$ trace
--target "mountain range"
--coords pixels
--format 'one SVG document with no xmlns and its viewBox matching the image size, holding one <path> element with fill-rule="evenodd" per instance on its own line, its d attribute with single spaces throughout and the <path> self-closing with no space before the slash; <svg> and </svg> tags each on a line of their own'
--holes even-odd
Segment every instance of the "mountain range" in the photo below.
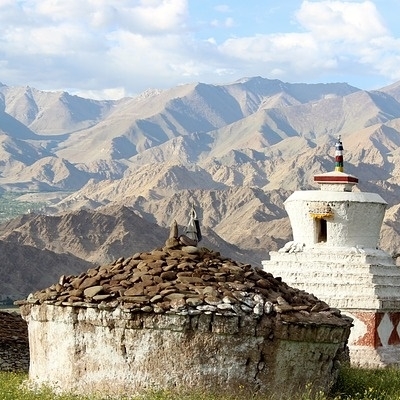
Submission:
<svg viewBox="0 0 400 400">
<path fill-rule="evenodd" d="M 400 195 L 400 82 L 377 90 L 365 91 L 344 83 L 314 84 L 290 83 L 258 77 L 251 77 L 227 84 L 216 85 L 197 83 L 178 86 L 167 90 L 149 90 L 136 97 L 102 101 L 86 99 L 63 92 L 46 92 L 28 87 L 10 87 L 0 83 L 0 192 L 11 191 L 21 193 L 19 200 L 45 201 L 47 205 L 41 214 L 27 214 L 0 226 L 0 239 L 3 246 L 26 246 L 72 258 L 78 269 L 89 263 L 104 263 L 116 258 L 162 245 L 174 220 L 184 229 L 191 207 L 195 205 L 205 236 L 204 245 L 220 248 L 221 252 L 239 261 L 258 263 L 291 238 L 291 231 L 283 203 L 293 190 L 314 188 L 313 175 L 332 170 L 334 165 L 334 143 L 340 134 L 344 145 L 345 171 L 360 178 L 358 190 L 377 192 L 389 203 L 382 231 L 381 247 L 396 256 L 400 251 L 398 242 Z M 15 292 L 40 289 L 41 281 L 31 277 L 31 285 L 20 290 L 16 283 Z M 30 256 L 29 263 L 14 265 L 14 270 L 30 268 L 35 257 Z M 0 294 L 11 290 L 0 285 Z M 70 262 L 65 262 L 65 270 L 69 270 Z M 49 261 L 48 270 L 55 267 Z"/>
</svg>

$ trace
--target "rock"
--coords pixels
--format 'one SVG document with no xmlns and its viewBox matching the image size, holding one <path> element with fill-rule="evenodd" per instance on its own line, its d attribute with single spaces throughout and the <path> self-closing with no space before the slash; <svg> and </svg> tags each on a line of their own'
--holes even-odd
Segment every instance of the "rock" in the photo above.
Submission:
<svg viewBox="0 0 400 400">
<path fill-rule="evenodd" d="M 196 247 L 197 250 L 197 241 L 192 239 L 185 235 L 181 235 L 179 238 L 179 240 L 180 244 L 181 244 L 188 247 Z"/>
<path fill-rule="evenodd" d="M 206 296 L 204 299 L 205 303 L 216 306 L 219 304 L 221 304 L 222 300 L 220 298 L 212 296 Z"/>
<path fill-rule="evenodd" d="M 183 297 L 181 298 L 174 298 L 170 300 L 170 306 L 172 310 L 174 310 L 185 309 L 186 303 L 185 298 Z"/>
<path fill-rule="evenodd" d="M 279 306 L 280 305 L 284 305 L 284 306 L 288 305 L 288 303 L 282 296 L 278 296 L 276 300 Z"/>
<path fill-rule="evenodd" d="M 318 312 L 325 311 L 330 309 L 329 305 L 324 302 L 320 301 L 322 302 L 317 302 L 317 304 L 316 304 L 311 308 L 311 312 Z"/>
<path fill-rule="evenodd" d="M 92 298 L 98 294 L 103 290 L 103 286 L 99 285 L 100 286 L 95 286 L 89 287 L 85 289 L 84 289 L 83 293 L 85 297 Z"/>
<path fill-rule="evenodd" d="M 212 305 L 200 305 L 196 307 L 196 309 L 202 311 L 206 311 L 213 312 L 217 310 L 217 307 Z"/>
<path fill-rule="evenodd" d="M 184 299 L 185 297 L 185 295 L 181 293 L 173 293 L 169 294 L 165 296 L 164 295 L 164 299 L 171 301 L 174 300 L 180 299 Z"/>
<path fill-rule="evenodd" d="M 78 289 L 84 280 L 85 278 L 84 276 L 82 277 L 77 277 L 72 280 L 71 285 L 73 288 Z"/>
<path fill-rule="evenodd" d="M 178 282 L 193 284 L 204 284 L 204 282 L 200 277 L 188 276 L 179 276 L 177 279 Z"/>
<path fill-rule="evenodd" d="M 208 296 L 218 297 L 219 293 L 214 287 L 210 286 L 206 286 L 202 291 L 204 295 L 210 295 Z"/>
<path fill-rule="evenodd" d="M 169 239 L 175 238 L 176 239 L 177 239 L 179 234 L 178 233 L 178 225 L 176 220 L 174 220 L 171 226 L 170 231 Z"/>
<path fill-rule="evenodd" d="M 122 296 L 120 299 L 125 302 L 132 303 L 145 303 L 150 299 L 146 296 Z"/>
<path fill-rule="evenodd" d="M 259 316 L 263 315 L 264 311 L 264 305 L 260 303 L 256 303 L 256 304 L 253 309 L 253 313 L 256 315 L 261 315 Z"/>
<path fill-rule="evenodd" d="M 264 305 L 264 313 L 266 314 L 270 314 L 273 310 L 273 303 L 269 301 L 266 301 Z"/>
<path fill-rule="evenodd" d="M 186 300 L 186 304 L 189 304 L 187 305 L 195 307 L 202 304 L 203 302 L 203 300 L 199 297 L 188 297 Z"/>
<path fill-rule="evenodd" d="M 183 248 L 182 246 L 182 251 L 183 251 L 190 254 L 195 254 L 200 252 L 200 249 L 195 246 L 184 246 Z"/>
<path fill-rule="evenodd" d="M 145 288 L 145 284 L 143 283 L 138 283 L 128 289 L 124 292 L 124 296 L 140 296 L 144 294 Z"/>
<path fill-rule="evenodd" d="M 280 313 L 285 313 L 290 311 L 294 311 L 293 307 L 288 304 L 284 305 L 286 304 L 279 305 L 277 304 L 273 307 L 275 311 L 275 312 Z"/>
<path fill-rule="evenodd" d="M 112 296 L 108 294 L 98 294 L 94 296 L 93 295 L 93 300 L 97 302 L 99 302 L 112 298 Z"/>
<path fill-rule="evenodd" d="M 232 309 L 232 304 L 226 303 L 221 303 L 217 305 L 217 308 L 221 310 L 232 310 L 233 308 Z"/>
<path fill-rule="evenodd" d="M 95 286 L 96 286 L 99 281 L 98 277 L 97 276 L 95 277 L 88 277 L 82 281 L 83 282 L 79 285 L 79 289 L 83 290 L 90 287 Z"/>
<path fill-rule="evenodd" d="M 177 275 L 177 272 L 168 270 L 170 271 L 165 271 L 160 274 L 160 276 L 163 280 L 167 280 L 170 281 L 176 279 Z"/>
<path fill-rule="evenodd" d="M 73 289 L 66 293 L 71 296 L 82 297 L 84 292 L 82 291 L 84 290 L 78 289 Z"/>
<path fill-rule="evenodd" d="M 165 243 L 166 248 L 173 248 L 179 246 L 179 242 L 177 238 L 173 237 L 172 238 L 168 238 Z"/>
<path fill-rule="evenodd" d="M 164 298 L 162 296 L 157 294 L 158 295 L 154 295 L 150 300 L 150 303 L 155 303 L 160 301 Z"/>
</svg>

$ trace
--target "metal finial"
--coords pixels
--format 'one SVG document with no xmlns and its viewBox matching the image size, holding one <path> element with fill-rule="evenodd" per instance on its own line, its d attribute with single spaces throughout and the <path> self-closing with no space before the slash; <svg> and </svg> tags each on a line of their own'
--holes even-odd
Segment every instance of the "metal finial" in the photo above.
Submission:
<svg viewBox="0 0 400 400">
<path fill-rule="evenodd" d="M 202 238 L 199 222 L 197 218 L 197 214 L 195 208 L 193 203 L 189 215 L 189 220 L 188 224 L 186 228 L 186 235 L 191 239 L 197 241 L 195 242 L 200 242 Z"/>
</svg>

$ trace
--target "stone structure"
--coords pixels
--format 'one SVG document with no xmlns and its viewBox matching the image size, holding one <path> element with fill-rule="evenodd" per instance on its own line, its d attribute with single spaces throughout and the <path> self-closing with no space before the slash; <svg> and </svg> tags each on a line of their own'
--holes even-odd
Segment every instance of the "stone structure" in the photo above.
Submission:
<svg viewBox="0 0 400 400">
<path fill-rule="evenodd" d="M 27 325 L 25 321 L 18 315 L 16 313 L 0 312 L 0 371 L 28 371 L 29 363 L 29 349 Z"/>
<path fill-rule="evenodd" d="M 200 391 L 235 393 L 242 389 L 246 393 L 278 393 L 288 398 L 309 383 L 316 389 L 326 391 L 335 379 L 339 364 L 338 360 L 343 356 L 352 321 L 312 295 L 291 287 L 260 269 L 238 263 L 217 253 L 190 244 L 192 239 L 185 236 L 178 237 L 175 224 L 164 247 L 145 253 L 138 253 L 127 259 L 120 259 L 112 264 L 91 269 L 78 276 L 62 276 L 57 284 L 31 295 L 25 300 L 19 302 L 22 314 L 28 323 L 31 358 L 29 377 L 31 383 L 50 385 L 62 392 L 116 394 L 137 394 L 152 389 L 168 389 L 182 391 Z"/>
<path fill-rule="evenodd" d="M 284 203 L 289 216 L 293 232 L 293 241 L 288 243 L 277 252 L 270 252 L 270 259 L 262 262 L 264 270 L 281 277 L 290 285 L 310 292 L 327 302 L 330 306 L 339 308 L 343 312 L 354 319 L 354 325 L 349 340 L 350 357 L 353 364 L 365 367 L 377 367 L 396 364 L 400 364 L 400 271 L 389 254 L 378 248 L 380 231 L 387 203 L 377 194 L 352 191 L 353 186 L 358 183 L 358 179 L 343 172 L 342 146 L 339 138 L 336 148 L 336 171 L 313 177 L 315 181 L 320 184 L 321 190 L 296 191 Z"/>
</svg>

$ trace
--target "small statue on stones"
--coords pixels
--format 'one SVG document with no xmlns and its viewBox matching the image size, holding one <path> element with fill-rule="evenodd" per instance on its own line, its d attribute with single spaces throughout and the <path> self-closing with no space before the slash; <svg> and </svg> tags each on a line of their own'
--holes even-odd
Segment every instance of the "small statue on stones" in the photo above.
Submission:
<svg viewBox="0 0 400 400">
<path fill-rule="evenodd" d="M 202 237 L 200 227 L 199 220 L 197 219 L 197 215 L 195 209 L 193 204 L 190 212 L 190 216 L 188 224 L 185 232 L 187 237 L 188 237 L 197 243 L 201 241 Z"/>
<path fill-rule="evenodd" d="M 189 217 L 189 221 L 185 229 L 185 234 L 179 235 L 177 223 L 175 219 L 172 225 L 171 225 L 169 237 L 165 243 L 168 248 L 173 248 L 179 246 L 185 246 L 189 250 L 191 250 L 187 247 L 194 247 L 197 251 L 197 246 L 198 242 L 200 242 L 202 238 L 200 226 L 196 211 L 193 204 Z"/>
</svg>

